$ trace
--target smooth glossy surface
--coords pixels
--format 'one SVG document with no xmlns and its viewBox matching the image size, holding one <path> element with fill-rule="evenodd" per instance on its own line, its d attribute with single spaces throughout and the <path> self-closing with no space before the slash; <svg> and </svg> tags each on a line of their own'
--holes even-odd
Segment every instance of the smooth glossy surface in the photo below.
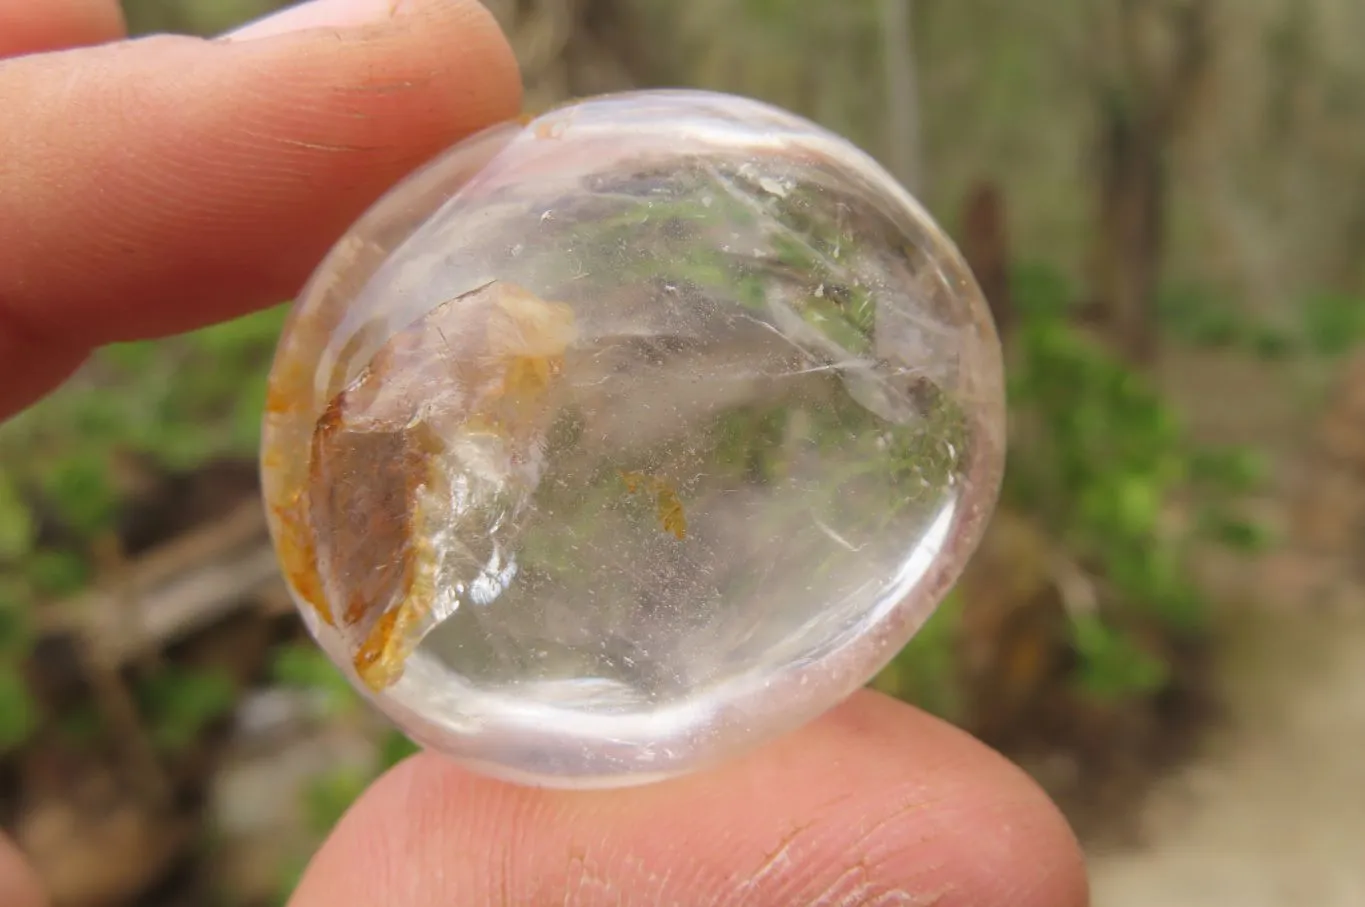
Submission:
<svg viewBox="0 0 1365 907">
<path fill-rule="evenodd" d="M 319 643 L 414 738 L 488 773 L 528 783 L 581 787 L 639 783 L 708 765 L 807 721 L 863 684 L 911 637 L 959 574 L 995 501 L 1003 459 L 1003 393 L 999 345 L 979 291 L 956 252 L 915 202 L 867 156 L 808 122 L 752 101 L 697 92 L 650 92 L 593 99 L 484 133 L 453 149 L 389 193 L 335 248 L 298 302 L 274 363 L 262 465 L 273 534 L 292 590 Z"/>
</svg>

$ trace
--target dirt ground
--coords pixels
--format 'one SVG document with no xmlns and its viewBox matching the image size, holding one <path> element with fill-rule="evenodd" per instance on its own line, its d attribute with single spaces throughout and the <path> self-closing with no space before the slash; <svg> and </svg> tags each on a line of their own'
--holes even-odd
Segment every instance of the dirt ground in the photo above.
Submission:
<svg viewBox="0 0 1365 907">
<path fill-rule="evenodd" d="M 1202 401 L 1191 401 L 1191 417 L 1211 434 L 1227 440 L 1282 439 L 1325 438 L 1329 453 L 1286 449 L 1279 458 L 1277 503 L 1307 496 L 1309 511 L 1277 518 L 1286 534 L 1283 549 L 1244 572 L 1230 571 L 1222 578 L 1231 602 L 1224 617 L 1226 643 L 1217 675 L 1225 712 L 1221 726 L 1203 741 L 1197 757 L 1158 782 L 1137 813 L 1140 842 L 1136 846 L 1091 848 L 1090 862 L 1096 907 L 1299 907 L 1358 907 L 1365 904 L 1365 593 L 1360 565 L 1365 557 L 1359 509 L 1323 519 L 1329 503 L 1346 507 L 1365 490 L 1365 460 L 1358 459 L 1365 421 L 1365 358 L 1360 356 L 1356 368 L 1346 370 L 1338 401 L 1308 430 L 1277 376 L 1243 367 L 1207 367 L 1195 382 L 1186 368 L 1176 367 L 1174 383 L 1205 388 Z M 1259 403 L 1254 407 L 1229 406 L 1234 385 Z"/>
<path fill-rule="evenodd" d="M 1133 848 L 1090 853 L 1095 907 L 1293 907 L 1358 907 L 1365 904 L 1365 634 L 1365 599 L 1339 611 L 1307 617 L 1286 611 L 1247 613 L 1244 635 L 1227 651 L 1223 685 L 1228 712 L 1226 725 L 1212 736 L 1196 759 L 1159 784 L 1142 807 L 1138 822 L 1145 843 Z"/>
</svg>

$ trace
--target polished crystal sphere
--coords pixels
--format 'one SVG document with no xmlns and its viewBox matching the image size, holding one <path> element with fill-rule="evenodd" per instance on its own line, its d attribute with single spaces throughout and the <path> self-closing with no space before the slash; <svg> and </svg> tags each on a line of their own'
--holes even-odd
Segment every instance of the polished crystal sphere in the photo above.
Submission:
<svg viewBox="0 0 1365 907">
<path fill-rule="evenodd" d="M 1000 343 L 979 290 L 955 248 L 915 200 L 864 152 L 804 119 L 747 99 L 700 92 L 656 91 L 593 98 L 485 131 L 452 148 L 392 190 L 334 247 L 297 302 L 273 363 L 261 461 L 271 530 L 290 589 L 317 641 L 373 703 L 416 741 L 490 775 L 542 786 L 593 787 L 642 783 L 710 765 L 809 721 L 863 685 L 911 638 L 959 575 L 994 505 L 1005 455 Z"/>
</svg>

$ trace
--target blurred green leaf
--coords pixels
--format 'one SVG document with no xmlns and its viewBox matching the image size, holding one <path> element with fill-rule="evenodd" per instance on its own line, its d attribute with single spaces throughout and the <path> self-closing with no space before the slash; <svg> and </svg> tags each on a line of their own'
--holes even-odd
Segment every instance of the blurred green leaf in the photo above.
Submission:
<svg viewBox="0 0 1365 907">
<path fill-rule="evenodd" d="M 113 344 L 101 349 L 99 355 L 123 371 L 131 373 L 150 371 L 155 364 L 160 348 L 156 343 L 147 341 L 139 341 Z"/>
<path fill-rule="evenodd" d="M 91 537 L 111 527 L 116 512 L 117 500 L 112 484 L 107 457 L 101 451 L 93 450 L 88 452 L 74 453 L 51 464 L 43 476 L 42 482 L 45 495 L 55 506 L 64 524 L 83 537 Z"/>
<path fill-rule="evenodd" d="M 1249 554 L 1259 553 L 1269 548 L 1273 541 L 1273 536 L 1269 528 L 1264 525 L 1237 515 L 1224 512 L 1221 508 L 1210 507 L 1202 516 L 1201 527 L 1204 533 L 1228 547 Z"/>
<path fill-rule="evenodd" d="M 421 748 L 403 733 L 394 729 L 384 736 L 380 752 L 380 761 L 381 769 L 386 770 L 396 765 L 410 756 L 420 752 Z"/>
<path fill-rule="evenodd" d="M 1304 331 L 1307 343 L 1317 353 L 1330 356 L 1343 354 L 1365 340 L 1365 299 L 1346 295 L 1323 294 L 1309 298 L 1302 307 Z"/>
<path fill-rule="evenodd" d="M 43 596 L 57 598 L 69 596 L 85 587 L 89 580 L 89 564 L 85 557 L 73 551 L 46 549 L 34 552 L 25 562 L 26 572 L 35 592 Z"/>
<path fill-rule="evenodd" d="M 1261 326 L 1250 329 L 1249 343 L 1252 354 L 1265 361 L 1272 362 L 1286 359 L 1299 351 L 1298 341 L 1290 332 L 1270 326 Z"/>
<path fill-rule="evenodd" d="M 306 791 L 305 802 L 309 828 L 315 834 L 321 836 L 328 833 L 373 780 L 372 773 L 359 769 L 347 767 L 333 770 L 316 778 Z"/>
<path fill-rule="evenodd" d="M 23 654 L 29 642 L 29 601 L 26 587 L 11 578 L 0 576 L 0 656 Z"/>
<path fill-rule="evenodd" d="M 34 540 L 35 530 L 31 514 L 27 505 L 21 498 L 15 485 L 6 475 L 0 474 L 0 563 L 7 561 L 16 561 L 30 553 Z"/>
<path fill-rule="evenodd" d="M 272 661 L 271 674 L 276 682 L 289 687 L 316 691 L 325 695 L 329 712 L 338 713 L 347 711 L 357 706 L 361 700 L 346 678 L 318 646 L 305 644 L 292 644 L 279 647 Z"/>
<path fill-rule="evenodd" d="M 1189 459 L 1191 477 L 1194 481 L 1208 485 L 1221 491 L 1240 494 L 1254 491 L 1265 482 L 1269 474 L 1269 468 L 1263 453 L 1245 447 L 1226 449 L 1199 449 L 1192 452 Z"/>
<path fill-rule="evenodd" d="M 280 869 L 280 878 L 274 894 L 274 902 L 277 907 L 287 907 L 291 900 L 310 862 L 310 855 L 290 854 L 283 859 Z"/>
<path fill-rule="evenodd" d="M 1207 288 L 1186 286 L 1166 289 L 1158 295 L 1157 312 L 1164 328 L 1177 339 L 1190 344 L 1206 348 L 1226 348 L 1246 341 L 1250 338 L 1248 317 L 1244 313 L 1220 298 Z"/>
<path fill-rule="evenodd" d="M 1104 612 L 1135 620 L 1137 626 L 1154 619 L 1168 635 L 1186 639 L 1208 632 L 1210 607 L 1188 566 L 1187 555 L 1201 536 L 1243 551 L 1256 551 L 1264 540 L 1252 524 L 1228 519 L 1192 526 L 1164 516 L 1190 496 L 1229 507 L 1262 483 L 1268 471 L 1262 458 L 1243 448 L 1212 450 L 1198 448 L 1182 426 L 1173 406 L 1146 377 L 1068 321 L 1063 301 L 1045 296 L 1067 292 L 1062 281 L 1032 273 L 1019 289 L 1030 297 L 1012 341 L 1011 414 L 1019 441 L 1013 446 L 1004 491 L 1006 499 L 1042 520 L 1052 534 L 1067 545 L 1070 554 L 1100 576 L 1109 595 Z M 1168 666 L 1129 636 L 1127 619 L 1114 626 L 1095 616 L 1076 619 L 1072 629 L 1081 664 L 1077 682 L 1097 696 L 1143 695 L 1163 685 Z M 1186 290 L 1163 297 L 1163 314 L 1170 328 L 1201 342 L 1232 342 L 1244 327 L 1235 311 L 1207 293 Z"/>
<path fill-rule="evenodd" d="M 36 713 L 31 695 L 18 664 L 11 660 L 0 660 L 0 752 L 19 746 L 28 738 L 36 722 Z"/>
<path fill-rule="evenodd" d="M 58 732 L 70 743 L 77 745 L 90 745 L 97 739 L 103 730 L 104 725 L 102 715 L 93 703 L 81 703 L 65 708 L 56 718 Z"/>
<path fill-rule="evenodd" d="M 945 599 L 910 641 L 870 684 L 877 690 L 913 703 L 947 721 L 961 718 L 962 703 L 957 674 L 957 638 L 961 609 L 960 597 L 955 591 Z"/>
<path fill-rule="evenodd" d="M 1033 324 L 1040 320 L 1064 316 L 1071 307 L 1074 295 L 1068 281 L 1060 271 L 1048 265 L 1035 262 L 1023 262 L 1015 265 L 1012 271 L 1011 281 L 1014 304 L 1022 319 Z"/>
<path fill-rule="evenodd" d="M 1165 663 L 1137 646 L 1129 636 L 1105 624 L 1098 616 L 1081 614 L 1072 620 L 1072 639 L 1081 663 L 1077 684 L 1087 693 L 1103 700 L 1117 700 L 1155 692 L 1166 684 L 1169 674 Z"/>
<path fill-rule="evenodd" d="M 237 689 L 231 678 L 219 670 L 188 670 L 176 667 L 166 667 L 141 682 L 138 688 L 139 699 L 151 726 L 153 737 L 159 746 L 169 751 L 180 750 L 194 742 L 208 725 L 230 713 L 236 699 Z"/>
</svg>

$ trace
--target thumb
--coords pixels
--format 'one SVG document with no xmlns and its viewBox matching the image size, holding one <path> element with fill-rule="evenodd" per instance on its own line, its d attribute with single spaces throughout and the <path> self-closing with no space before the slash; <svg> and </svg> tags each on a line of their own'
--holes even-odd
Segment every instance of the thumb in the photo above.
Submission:
<svg viewBox="0 0 1365 907">
<path fill-rule="evenodd" d="M 46 902 L 36 877 L 17 849 L 4 838 L 0 836 L 0 903 L 8 907 L 42 907 Z"/>
</svg>

